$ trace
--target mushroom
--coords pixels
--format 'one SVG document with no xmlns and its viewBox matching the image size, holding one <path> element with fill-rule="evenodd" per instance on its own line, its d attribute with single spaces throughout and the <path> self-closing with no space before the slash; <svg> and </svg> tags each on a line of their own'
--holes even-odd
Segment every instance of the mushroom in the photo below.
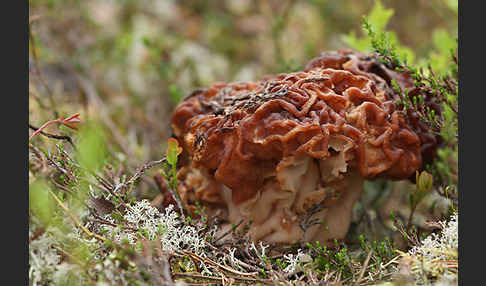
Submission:
<svg viewBox="0 0 486 286">
<path fill-rule="evenodd" d="M 323 54 L 309 63 L 303 71 L 269 76 L 257 82 L 216 83 L 206 89 L 198 89 L 184 99 L 175 109 L 172 116 L 172 126 L 175 136 L 181 143 L 184 149 L 181 161 L 179 193 L 187 209 L 193 209 L 196 201 L 206 205 L 210 213 L 217 215 L 226 223 L 226 228 L 241 221 L 252 223 L 248 233 L 252 240 L 288 244 L 304 240 L 325 243 L 332 239 L 344 238 L 350 225 L 352 208 L 362 192 L 364 180 L 379 177 L 394 179 L 410 178 L 423 164 L 423 153 L 433 157 L 437 140 L 413 115 L 398 108 L 397 97 L 389 82 L 394 78 L 402 88 L 413 89 L 413 82 L 409 75 L 386 68 L 376 57 L 345 50 Z M 302 221 L 309 213 L 321 223 L 303 227 Z"/>
</svg>

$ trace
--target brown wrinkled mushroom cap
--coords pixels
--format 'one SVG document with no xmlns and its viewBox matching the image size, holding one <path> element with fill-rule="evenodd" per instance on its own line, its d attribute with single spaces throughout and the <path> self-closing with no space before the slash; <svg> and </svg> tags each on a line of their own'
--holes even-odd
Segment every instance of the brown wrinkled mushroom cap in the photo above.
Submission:
<svg viewBox="0 0 486 286">
<path fill-rule="evenodd" d="M 413 82 L 407 74 L 395 72 L 385 67 L 374 58 L 349 51 L 340 51 L 333 53 L 324 53 L 309 63 L 304 71 L 267 77 L 258 82 L 216 83 L 207 89 L 195 91 L 177 106 L 172 116 L 172 127 L 184 150 L 179 191 L 184 202 L 189 206 L 197 201 L 207 205 L 213 210 L 220 210 L 222 219 L 237 224 L 240 220 L 253 221 L 249 234 L 255 240 L 279 243 L 293 243 L 302 239 L 303 233 L 298 221 L 318 203 L 325 208 L 312 217 L 324 220 L 324 225 L 309 227 L 305 240 L 324 242 L 332 238 L 343 238 L 349 226 L 352 206 L 359 197 L 364 179 L 379 176 L 394 179 L 406 179 L 422 166 L 422 153 L 433 153 L 438 142 L 413 115 L 397 109 L 396 96 L 390 86 L 391 79 L 395 79 L 402 88 L 413 89 Z"/>
</svg>

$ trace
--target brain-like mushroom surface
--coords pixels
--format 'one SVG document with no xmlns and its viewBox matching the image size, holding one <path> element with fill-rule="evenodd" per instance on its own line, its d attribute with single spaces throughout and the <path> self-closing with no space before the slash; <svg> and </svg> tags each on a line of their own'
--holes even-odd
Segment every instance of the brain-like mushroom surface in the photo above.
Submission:
<svg viewBox="0 0 486 286">
<path fill-rule="evenodd" d="M 303 239 L 303 230 L 299 221 L 314 207 L 321 206 L 312 218 L 325 222 L 308 227 L 304 240 L 325 242 L 344 237 L 349 227 L 352 207 L 360 195 L 364 180 L 379 176 L 394 179 L 406 179 L 423 165 L 423 156 L 433 156 L 437 141 L 413 114 L 398 109 L 397 96 L 389 83 L 393 78 L 403 88 L 413 89 L 413 82 L 408 74 L 396 72 L 387 68 L 372 56 L 344 50 L 323 54 L 309 63 L 303 71 L 266 77 L 257 82 L 217 83 L 206 89 L 197 90 L 184 99 L 175 109 L 172 116 L 172 127 L 184 150 L 181 160 L 179 192 L 183 202 L 190 210 L 196 201 L 205 205 L 230 226 L 241 221 L 252 222 L 248 235 L 255 241 L 262 240 L 271 243 L 294 243 Z"/>
</svg>

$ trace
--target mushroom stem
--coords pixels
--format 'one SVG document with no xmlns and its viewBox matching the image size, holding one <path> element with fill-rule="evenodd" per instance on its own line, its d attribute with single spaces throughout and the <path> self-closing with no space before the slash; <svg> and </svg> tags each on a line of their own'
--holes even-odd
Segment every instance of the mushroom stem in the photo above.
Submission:
<svg viewBox="0 0 486 286">
<path fill-rule="evenodd" d="M 349 228 L 351 221 L 353 207 L 355 203 L 360 197 L 363 189 L 364 179 L 360 176 L 358 172 L 352 172 L 348 178 L 348 186 L 346 190 L 336 203 L 324 210 L 323 219 L 324 220 L 322 224 L 314 237 L 312 237 L 311 242 L 319 241 L 320 243 L 325 245 L 329 241 L 333 239 L 340 239 L 344 238 Z"/>
</svg>

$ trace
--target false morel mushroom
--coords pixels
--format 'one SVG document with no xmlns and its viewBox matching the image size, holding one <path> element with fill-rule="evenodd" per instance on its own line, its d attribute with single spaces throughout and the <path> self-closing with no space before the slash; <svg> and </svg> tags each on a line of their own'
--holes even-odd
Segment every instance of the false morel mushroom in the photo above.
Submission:
<svg viewBox="0 0 486 286">
<path fill-rule="evenodd" d="M 394 179 L 410 178 L 429 158 L 433 157 L 438 140 L 413 113 L 400 107 L 399 98 L 390 81 L 395 80 L 400 87 L 413 93 L 413 81 L 407 73 L 394 71 L 380 62 L 376 56 L 342 50 L 337 52 L 328 52 L 311 61 L 303 71 L 266 77 L 257 82 L 216 83 L 206 89 L 197 90 L 185 98 L 175 109 L 172 116 L 172 129 L 183 147 L 180 163 L 178 192 L 187 209 L 194 210 L 196 201 L 205 205 L 210 213 L 217 215 L 229 227 L 241 221 L 252 223 L 248 233 L 252 240 L 273 243 L 294 243 L 301 240 L 326 242 L 331 239 L 344 238 L 350 225 L 352 207 L 361 194 L 364 180 L 379 177 Z M 313 209 L 313 219 L 320 222 L 305 229 L 300 221 Z M 423 98 L 424 102 L 435 108 L 430 98 Z"/>
</svg>

